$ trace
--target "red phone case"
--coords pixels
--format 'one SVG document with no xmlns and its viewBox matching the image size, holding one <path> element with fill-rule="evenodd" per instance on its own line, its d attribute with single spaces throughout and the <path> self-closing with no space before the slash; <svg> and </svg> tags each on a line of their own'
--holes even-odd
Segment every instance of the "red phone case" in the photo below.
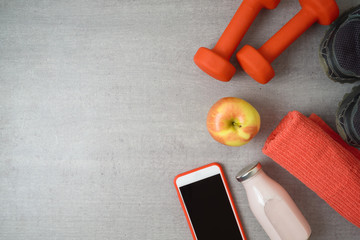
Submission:
<svg viewBox="0 0 360 240">
<path fill-rule="evenodd" d="M 179 190 L 176 184 L 176 181 L 178 178 L 186 175 L 200 170 L 214 165 L 219 167 L 224 184 L 229 196 L 229 198 L 234 210 L 235 216 L 239 224 L 242 236 L 243 236 L 243 240 L 246 240 L 246 236 L 245 236 L 243 228 L 234 203 L 226 178 L 222 168 L 220 164 L 216 163 L 212 163 L 189 171 L 183 173 L 176 176 L 174 180 L 174 184 L 176 188 L 178 197 L 185 215 L 194 240 L 196 240 L 196 238 L 194 230 L 192 227 L 189 216 L 188 215 L 183 201 Z M 224 240 L 227 236 L 223 236 L 225 237 Z"/>
</svg>

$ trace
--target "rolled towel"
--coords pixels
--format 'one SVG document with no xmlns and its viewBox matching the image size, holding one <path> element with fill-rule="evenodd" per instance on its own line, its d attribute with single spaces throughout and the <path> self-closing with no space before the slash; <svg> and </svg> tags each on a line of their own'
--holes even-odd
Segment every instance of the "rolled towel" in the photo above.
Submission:
<svg viewBox="0 0 360 240">
<path fill-rule="evenodd" d="M 317 194 L 331 206 L 336 211 L 349 221 L 360 228 L 360 151 L 344 142 L 339 135 L 334 132 L 321 118 L 314 114 L 308 118 L 299 112 L 294 111 L 287 114 L 277 127 L 268 138 L 263 149 L 264 153 L 292 174 Z"/>
</svg>

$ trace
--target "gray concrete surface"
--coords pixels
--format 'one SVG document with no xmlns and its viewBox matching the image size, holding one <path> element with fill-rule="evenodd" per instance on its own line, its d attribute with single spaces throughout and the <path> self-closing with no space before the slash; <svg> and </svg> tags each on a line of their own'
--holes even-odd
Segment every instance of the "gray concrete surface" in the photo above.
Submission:
<svg viewBox="0 0 360 240">
<path fill-rule="evenodd" d="M 320 66 L 317 55 L 319 43 L 327 27 L 316 25 L 311 28 L 273 64 L 278 76 L 269 84 L 262 87 L 239 70 L 231 82 L 223 83 L 211 79 L 197 69 L 192 60 L 194 54 L 200 46 L 213 47 L 241 1 L 231 0 L 175 0 L 171 1 L 155 0 L 61 0 L 57 1 L 41 0 L 0 0 L 0 240 L 85 239 L 192 239 L 173 185 L 173 177 L 179 173 L 215 161 L 221 163 L 225 170 L 247 235 L 249 240 L 268 239 L 250 211 L 243 187 L 234 180 L 235 173 L 248 163 L 261 160 L 267 173 L 286 188 L 308 220 L 313 230 L 312 239 L 359 239 L 360 230 L 345 220 L 314 193 L 261 152 L 265 139 L 288 111 L 298 110 L 308 115 L 315 112 L 334 128 L 334 115 L 338 102 L 355 84 L 340 85 L 327 79 Z M 246 99 L 258 109 L 262 118 L 262 129 L 258 136 L 249 144 L 240 148 L 230 148 L 217 143 L 208 134 L 205 123 L 208 110 L 217 100 L 227 95 Z M 262 11 L 241 44 L 249 43 L 258 48 L 262 44 L 301 8 L 296 0 L 283 0 L 275 11 Z M 341 11 L 357 4 L 358 0 L 339 1 Z M 238 70 L 240 66 L 232 59 Z"/>
</svg>

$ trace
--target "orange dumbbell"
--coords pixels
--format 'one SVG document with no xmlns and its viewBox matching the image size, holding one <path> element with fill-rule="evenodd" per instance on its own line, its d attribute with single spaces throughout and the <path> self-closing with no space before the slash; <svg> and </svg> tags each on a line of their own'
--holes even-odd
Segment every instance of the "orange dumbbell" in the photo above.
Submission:
<svg viewBox="0 0 360 240">
<path fill-rule="evenodd" d="M 316 22 L 322 25 L 329 25 L 339 16 L 339 8 L 334 0 L 299 0 L 302 10 L 296 15 L 258 50 L 248 45 L 244 46 L 237 54 L 237 58 L 241 66 L 247 74 L 260 83 L 265 84 L 269 82 L 275 75 L 275 73 L 271 65 L 272 62 L 311 26 Z"/>
<path fill-rule="evenodd" d="M 202 47 L 197 52 L 194 57 L 194 61 L 197 66 L 209 75 L 218 80 L 226 82 L 231 80 L 236 71 L 235 67 L 229 61 L 234 52 L 252 23 L 262 8 L 273 9 L 279 4 L 280 0 L 244 0 L 240 6 L 219 40 L 216 45 L 212 50 Z"/>
</svg>

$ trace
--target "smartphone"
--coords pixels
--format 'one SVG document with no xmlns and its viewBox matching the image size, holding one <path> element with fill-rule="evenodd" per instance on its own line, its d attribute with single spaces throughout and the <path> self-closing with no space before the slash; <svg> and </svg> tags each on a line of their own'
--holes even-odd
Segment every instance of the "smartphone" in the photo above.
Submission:
<svg viewBox="0 0 360 240">
<path fill-rule="evenodd" d="M 176 187 L 179 199 L 191 231 L 192 235 L 195 240 L 217 240 L 221 239 L 232 240 L 246 240 L 243 230 L 226 181 L 225 176 L 221 167 L 218 163 L 214 163 L 183 173 L 175 177 L 174 183 Z"/>
</svg>

